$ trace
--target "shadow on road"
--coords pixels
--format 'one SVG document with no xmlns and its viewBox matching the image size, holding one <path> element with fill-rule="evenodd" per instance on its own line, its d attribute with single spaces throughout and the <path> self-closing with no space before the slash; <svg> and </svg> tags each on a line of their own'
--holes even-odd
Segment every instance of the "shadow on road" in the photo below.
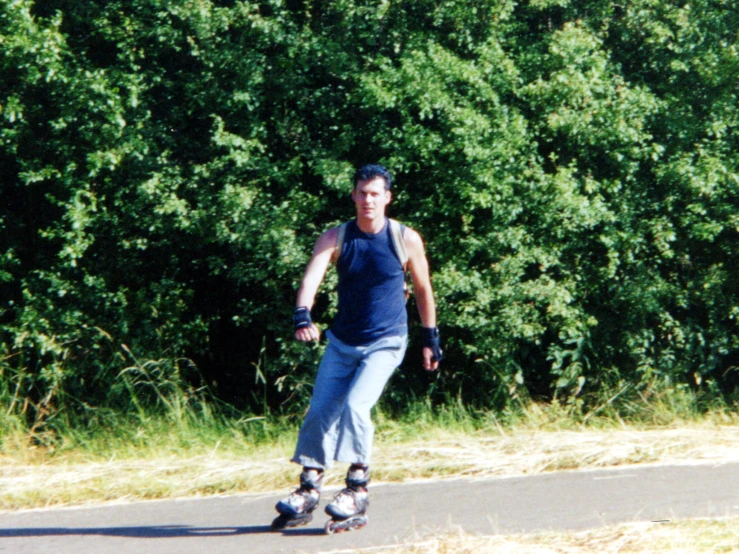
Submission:
<svg viewBox="0 0 739 554">
<path fill-rule="evenodd" d="M 161 538 L 206 537 L 211 536 L 216 537 L 253 534 L 274 533 L 269 526 L 225 527 L 197 527 L 172 525 L 174 526 L 144 526 L 122 527 L 82 528 L 64 528 L 66 527 L 0 529 L 0 538 L 27 537 L 86 535 L 145 538 Z"/>
<path fill-rule="evenodd" d="M 305 536 L 324 535 L 326 534 L 323 528 L 306 528 L 299 528 L 285 529 L 280 532 L 284 535 L 291 536 Z"/>
</svg>

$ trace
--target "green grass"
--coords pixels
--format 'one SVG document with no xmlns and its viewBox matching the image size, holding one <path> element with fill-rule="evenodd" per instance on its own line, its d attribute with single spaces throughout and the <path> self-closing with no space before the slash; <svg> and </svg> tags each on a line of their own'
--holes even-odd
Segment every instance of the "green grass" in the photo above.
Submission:
<svg viewBox="0 0 739 554">
<path fill-rule="evenodd" d="M 301 420 L 295 417 L 252 417 L 215 409 L 204 401 L 151 414 L 140 411 L 126 415 L 103 409 L 92 409 L 73 420 L 57 417 L 46 426 L 30 429 L 19 419 L 6 415 L 0 421 L 0 508 L 15 509 L 125 499 L 143 499 L 288 490 L 294 486 L 298 469 L 289 462 Z M 411 479 L 435 479 L 462 476 L 491 477 L 590 467 L 610 467 L 626 464 L 682 461 L 688 459 L 739 456 L 732 448 L 739 442 L 739 418 L 733 408 L 717 403 L 706 410 L 689 391 L 650 393 L 619 397 L 620 407 L 606 395 L 596 411 L 585 411 L 582 403 L 519 404 L 498 412 L 474 409 L 453 398 L 438 406 L 426 400 L 411 402 L 399 414 L 380 407 L 374 415 L 377 429 L 373 473 L 375 481 L 399 482 Z M 329 482 L 339 482 L 345 469 L 339 466 L 328 473 Z"/>
</svg>

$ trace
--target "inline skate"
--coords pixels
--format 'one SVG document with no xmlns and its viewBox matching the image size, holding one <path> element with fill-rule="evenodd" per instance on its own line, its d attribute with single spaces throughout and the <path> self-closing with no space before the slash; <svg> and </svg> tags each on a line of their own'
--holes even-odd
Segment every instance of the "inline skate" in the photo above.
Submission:
<svg viewBox="0 0 739 554">
<path fill-rule="evenodd" d="M 327 534 L 332 534 L 364 527 L 368 522 L 367 509 L 369 505 L 369 494 L 367 488 L 370 479 L 369 468 L 365 466 L 354 465 L 348 470 L 346 481 L 346 487 L 335 495 L 331 503 L 326 506 L 325 511 L 331 518 L 326 524 L 324 529 Z"/>
<path fill-rule="evenodd" d="M 277 530 L 304 525 L 312 521 L 313 517 L 312 513 L 318 505 L 320 498 L 320 491 L 323 479 L 323 471 L 305 467 L 300 477 L 300 486 L 287 497 L 276 504 L 275 508 L 280 515 L 274 519 L 271 525 L 271 530 Z"/>
</svg>

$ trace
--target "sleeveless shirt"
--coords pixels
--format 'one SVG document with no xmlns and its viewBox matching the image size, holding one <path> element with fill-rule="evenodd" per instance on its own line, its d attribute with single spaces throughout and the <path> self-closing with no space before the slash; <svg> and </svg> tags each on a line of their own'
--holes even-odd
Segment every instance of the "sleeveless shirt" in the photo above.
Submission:
<svg viewBox="0 0 739 554">
<path fill-rule="evenodd" d="M 405 273 L 394 247 L 387 217 L 382 231 L 376 234 L 365 233 L 360 230 L 355 219 L 348 225 L 340 256 L 336 265 L 338 273 L 338 311 L 330 330 L 340 341 L 353 346 L 367 345 L 383 337 L 407 335 L 407 316 L 404 287 Z"/>
</svg>

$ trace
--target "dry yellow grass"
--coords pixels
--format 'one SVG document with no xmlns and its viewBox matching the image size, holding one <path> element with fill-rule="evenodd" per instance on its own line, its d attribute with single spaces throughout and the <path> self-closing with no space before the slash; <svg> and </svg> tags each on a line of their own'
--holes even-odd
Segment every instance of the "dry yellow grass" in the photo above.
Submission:
<svg viewBox="0 0 739 554">
<path fill-rule="evenodd" d="M 438 432 L 431 438 L 378 447 L 373 473 L 386 481 L 413 478 L 430 478 L 448 474 L 459 476 L 490 477 L 535 474 L 548 471 L 613 467 L 633 464 L 660 463 L 666 464 L 711 462 L 739 460 L 739 426 L 698 425 L 691 427 L 643 430 L 631 429 L 606 430 L 554 431 L 519 430 L 492 436 L 481 433 L 470 434 Z"/>
<path fill-rule="evenodd" d="M 532 534 L 485 537 L 466 534 L 462 532 L 431 538 L 413 543 L 380 550 L 384 554 L 477 554 L 481 553 L 520 554 L 646 554 L 659 553 L 686 554 L 739 552 L 739 518 L 705 520 L 701 519 L 672 521 L 668 524 L 640 523 L 624 524 L 580 532 L 553 532 Z"/>
<path fill-rule="evenodd" d="M 430 430 L 421 438 L 400 439 L 390 430 L 378 437 L 373 464 L 374 482 L 391 482 L 458 477 L 491 477 L 535 474 L 549 471 L 615 467 L 633 464 L 666 464 L 711 462 L 739 460 L 739 426 L 705 423 L 671 429 L 642 430 L 625 428 L 616 430 L 542 431 L 527 429 L 504 431 L 497 429 L 473 432 Z M 0 458 L 0 508 L 6 510 L 55 505 L 66 505 L 124 499 L 128 500 L 290 490 L 296 481 L 298 468 L 289 463 L 292 444 L 283 444 L 236 453 L 215 449 L 211 452 L 194 456 L 151 453 L 132 454 L 122 459 L 81 459 L 73 454 L 50 458 L 41 456 L 28 459 Z M 340 483 L 345 467 L 336 467 L 327 474 L 329 483 Z"/>
</svg>

